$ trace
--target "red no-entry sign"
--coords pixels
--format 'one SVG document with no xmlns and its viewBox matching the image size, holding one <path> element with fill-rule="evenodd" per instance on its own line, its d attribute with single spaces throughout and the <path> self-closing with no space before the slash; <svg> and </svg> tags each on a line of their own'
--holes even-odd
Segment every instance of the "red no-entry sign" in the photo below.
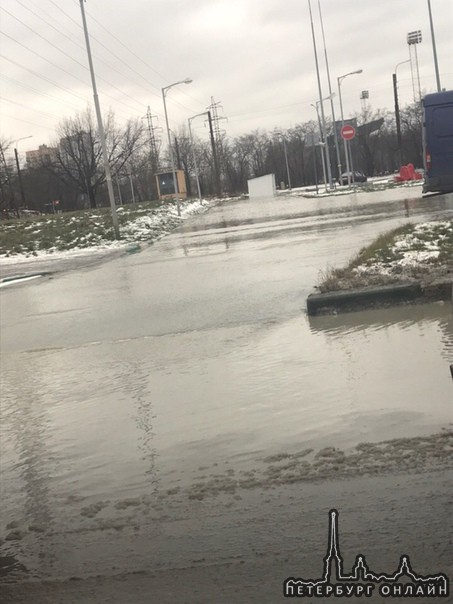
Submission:
<svg viewBox="0 0 453 604">
<path fill-rule="evenodd" d="M 341 136 L 344 140 L 350 140 L 354 138 L 356 133 L 356 132 L 355 128 L 351 125 L 346 125 L 342 127 L 340 132 Z"/>
</svg>

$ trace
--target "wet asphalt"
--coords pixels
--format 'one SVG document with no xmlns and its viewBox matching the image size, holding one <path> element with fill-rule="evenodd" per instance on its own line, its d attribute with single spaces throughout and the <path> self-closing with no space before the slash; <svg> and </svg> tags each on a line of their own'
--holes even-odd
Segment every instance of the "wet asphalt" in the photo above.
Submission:
<svg viewBox="0 0 453 604">
<path fill-rule="evenodd" d="M 283 602 L 281 584 L 287 575 L 312 576 L 320 573 L 327 540 L 327 512 L 334 507 L 340 510 L 344 559 L 350 565 L 360 549 L 377 568 L 388 570 L 406 552 L 420 572 L 452 572 L 451 443 L 453 388 L 447 365 L 453 361 L 453 317 L 448 304 L 434 304 L 307 319 L 304 302 L 323 270 L 340 265 L 380 233 L 405 222 L 452 217 L 453 195 L 421 200 L 414 190 L 397 190 L 320 199 L 282 197 L 272 200 L 230 201 L 186 222 L 179 230 L 140 253 L 86 266 L 76 262 L 50 265 L 51 275 L 3 289 L 0 294 L 2 343 L 2 417 L 0 437 L 2 481 L 1 570 L 5 602 Z"/>
</svg>

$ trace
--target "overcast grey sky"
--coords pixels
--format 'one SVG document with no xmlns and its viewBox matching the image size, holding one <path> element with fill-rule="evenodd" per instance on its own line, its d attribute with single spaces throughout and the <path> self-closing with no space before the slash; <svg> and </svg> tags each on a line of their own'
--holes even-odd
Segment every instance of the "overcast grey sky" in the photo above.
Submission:
<svg viewBox="0 0 453 604">
<path fill-rule="evenodd" d="M 85 4 L 101 105 L 104 112 L 112 108 L 120 121 L 145 115 L 148 105 L 164 127 L 161 87 L 190 76 L 194 83 L 173 88 L 168 94 L 168 110 L 172 128 L 188 122 L 187 118 L 206 109 L 212 97 L 223 105 L 224 128 L 231 137 L 257 129 L 287 128 L 315 117 L 311 104 L 318 98 L 317 84 L 307 0 L 135 0 L 88 0 Z M 58 121 L 92 104 L 92 94 L 78 0 L 0 0 L 0 103 L 0 135 L 14 139 L 31 135 L 31 139 L 20 142 L 20 153 L 55 141 Z M 346 117 L 361 108 L 360 92 L 368 89 L 371 108 L 393 109 L 392 75 L 396 64 L 409 58 L 406 36 L 409 31 L 422 30 L 423 42 L 417 46 L 421 88 L 428 92 L 436 90 L 436 85 L 427 4 L 427 0 L 321 0 L 332 85 L 335 91 L 337 76 L 362 68 L 364 73 L 348 77 L 343 83 L 342 95 Z M 431 0 L 442 88 L 453 89 L 453 0 Z M 408 62 L 398 68 L 400 101 L 402 105 L 413 101 L 411 70 Z M 328 91 L 317 0 L 311 0 L 315 25 L 324 96 Z M 204 137 L 205 129 L 201 119 L 196 130 Z M 339 115 L 337 94 L 336 110 Z"/>
</svg>

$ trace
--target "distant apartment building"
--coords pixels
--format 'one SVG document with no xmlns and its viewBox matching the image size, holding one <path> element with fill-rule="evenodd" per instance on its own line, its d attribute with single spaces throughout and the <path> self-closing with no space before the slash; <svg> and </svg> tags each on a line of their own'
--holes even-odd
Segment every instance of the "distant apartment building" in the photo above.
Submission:
<svg viewBox="0 0 453 604">
<path fill-rule="evenodd" d="M 60 139 L 59 148 L 62 159 L 68 163 L 77 162 L 78 164 L 81 160 L 90 161 L 92 153 L 92 142 L 90 134 L 83 131 L 81 131 L 76 134 L 66 137 Z"/>
<path fill-rule="evenodd" d="M 49 147 L 46 144 L 38 146 L 40 147 L 36 150 L 26 151 L 26 162 L 28 168 L 40 168 L 38 167 L 49 165 L 55 162 L 57 157 L 57 148 Z"/>
</svg>

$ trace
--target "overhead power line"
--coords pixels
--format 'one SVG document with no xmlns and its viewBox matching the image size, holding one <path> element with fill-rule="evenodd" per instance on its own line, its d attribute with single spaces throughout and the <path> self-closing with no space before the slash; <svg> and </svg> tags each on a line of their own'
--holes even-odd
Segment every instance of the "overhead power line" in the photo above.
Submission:
<svg viewBox="0 0 453 604">
<path fill-rule="evenodd" d="M 3 111 L 0 111 L 0 114 L 7 118 L 14 120 L 15 120 L 29 124 L 48 130 L 55 132 L 55 128 L 50 128 L 52 127 L 44 126 L 41 122 L 41 124 L 20 118 L 14 115 L 13 116 L 3 113 Z"/>
<path fill-rule="evenodd" d="M 51 84 L 80 99 L 86 102 L 89 100 L 88 97 L 83 97 L 63 86 L 54 82 L 45 76 L 41 75 L 36 72 L 13 60 L 1 54 L 0 53 L 0 58 L 1 58 L 25 70 L 35 76 Z"/>
<path fill-rule="evenodd" d="M 23 4 L 20 0 L 16 0 L 18 3 L 35 16 L 58 33 L 63 36 L 76 46 L 84 51 L 86 50 L 83 45 L 74 40 L 69 36 L 53 25 L 39 14 Z M 120 75 L 124 78 L 124 73 L 101 58 L 97 55 L 93 55 L 96 59 L 96 61 L 101 63 L 106 66 Z M 106 46 L 99 42 L 102 45 L 109 51 L 109 54 L 116 56 Z M 122 60 L 119 57 L 115 57 L 120 60 Z M 137 82 L 132 82 L 135 84 Z"/>
<path fill-rule="evenodd" d="M 44 36 L 38 33 L 38 32 L 8 11 L 0 6 L 1 11 L 2 10 L 19 22 L 37 36 L 44 41 L 80 66 L 84 69 L 88 71 L 88 67 L 70 55 L 54 44 Z M 73 74 L 37 53 L 35 50 L 30 49 L 7 34 L 3 34 L 5 35 L 37 56 L 48 63 L 70 75 L 84 84 L 86 84 L 86 82 L 77 76 Z M 141 107 L 141 103 L 136 99 L 102 77 L 98 75 L 98 78 L 104 82 L 109 86 L 131 100 L 136 103 Z M 112 97 L 117 102 L 123 102 Z M 105 95 L 109 96 L 105 91 L 104 92 Z"/>
<path fill-rule="evenodd" d="M 53 62 L 48 59 L 34 50 L 28 47 L 12 37 L 5 33 L 6 32 L 1 31 L 0 33 L 22 47 L 36 56 L 41 59 L 70 76 L 74 78 L 83 84 L 86 84 L 86 81 Z"/>
<path fill-rule="evenodd" d="M 87 10 L 86 13 L 95 23 L 118 43 L 150 70 L 155 73 L 164 80 L 165 83 L 169 83 L 167 76 L 165 76 L 158 71 L 141 57 L 133 51 L 99 21 L 90 13 Z M 90 37 L 107 50 L 111 54 L 126 65 L 130 69 L 146 81 L 148 85 L 150 84 L 149 80 L 134 68 L 127 63 L 120 57 L 114 53 L 97 38 L 92 35 Z M 75 23 L 75 20 L 56 4 L 53 0 L 48 0 L 70 19 Z M 193 109 L 172 98 L 172 102 L 190 111 L 193 111 Z M 196 102 L 201 104 L 201 101 L 195 99 L 185 92 L 181 91 L 186 97 L 190 98 Z M 160 97 L 160 88 L 151 84 L 152 87 L 156 88 L 159 92 L 157 93 L 153 92 L 152 94 L 156 94 Z M 159 114 L 161 118 L 164 115 Z M 77 4 L 77 0 L 73 2 Z"/>
<path fill-rule="evenodd" d="M 29 106 L 16 101 L 11 100 L 4 97 L 0 97 L 0 101 L 8 102 L 15 105 L 28 109 L 29 109 Z M 33 109 L 33 113 L 39 113 L 45 116 L 49 116 L 50 118 L 55 119 L 55 115 L 41 110 Z"/>
<path fill-rule="evenodd" d="M 16 86 L 30 90 L 36 94 L 40 96 L 46 97 L 58 102 L 61 103 L 61 98 L 57 97 L 41 91 L 21 81 L 11 78 L 0 73 L 0 78 L 11 83 Z M 74 109 L 78 110 L 80 107 L 74 104 L 72 104 L 65 100 L 65 105 L 71 105 Z"/>
<path fill-rule="evenodd" d="M 155 73 L 162 78 L 165 83 L 170 83 L 167 77 L 162 74 L 158 71 L 141 57 L 133 51 L 126 45 L 114 34 L 101 23 L 92 15 L 88 11 L 87 13 L 94 22 L 117 42 L 127 50 L 131 54 L 149 69 Z M 193 109 L 188 107 L 177 101 L 172 101 L 186 109 L 193 110 Z M 184 91 L 181 91 L 181 94 L 183 94 L 189 98 L 193 98 Z M 138 75 L 145 77 L 135 70 Z M 201 101 L 196 100 L 197 103 Z M 53 4 L 53 0 L 51 0 Z"/>
<path fill-rule="evenodd" d="M 0 53 L 0 58 L 1 58 L 22 69 L 26 71 L 36 77 L 45 81 L 53 86 L 62 90 L 68 94 L 83 101 L 87 105 L 91 105 L 91 99 L 88 97 L 84 97 L 63 86 L 40 74 L 9 58 L 1 54 Z M 130 116 L 125 117 L 123 114 L 122 119 L 130 120 Z M 117 100 L 117 102 L 124 104 L 122 101 Z M 116 112 L 121 116 L 121 115 L 117 110 Z M 130 111 L 130 107 L 126 105 Z"/>
<path fill-rule="evenodd" d="M 0 10 L 2 10 L 29 30 L 41 39 L 60 52 L 71 60 L 76 63 L 84 69 L 88 69 L 87 66 L 80 62 L 69 54 L 54 44 L 44 36 L 39 33 L 20 19 L 1 6 L 0 5 Z"/>
</svg>

